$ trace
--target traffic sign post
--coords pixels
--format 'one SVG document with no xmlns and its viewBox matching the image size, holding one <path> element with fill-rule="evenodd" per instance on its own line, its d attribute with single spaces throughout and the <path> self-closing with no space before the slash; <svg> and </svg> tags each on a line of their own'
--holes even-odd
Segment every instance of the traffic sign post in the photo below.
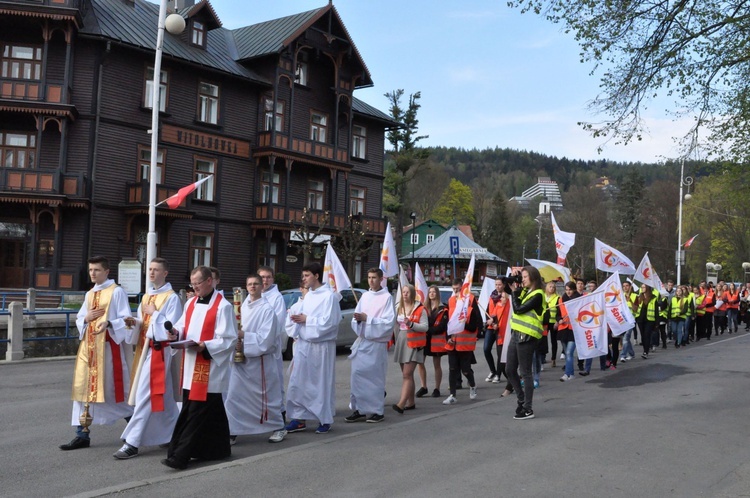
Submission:
<svg viewBox="0 0 750 498">
<path fill-rule="evenodd" d="M 455 256 L 459 254 L 460 249 L 459 244 L 459 238 L 456 236 L 449 237 L 450 243 L 450 249 L 452 258 L 453 268 L 453 277 L 454 281 L 457 278 L 456 273 L 456 269 Z"/>
</svg>

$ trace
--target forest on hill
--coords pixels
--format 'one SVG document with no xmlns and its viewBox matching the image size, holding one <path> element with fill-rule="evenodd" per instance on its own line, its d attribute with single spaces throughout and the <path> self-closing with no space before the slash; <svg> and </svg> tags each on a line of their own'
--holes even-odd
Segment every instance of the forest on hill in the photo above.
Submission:
<svg viewBox="0 0 750 498">
<path fill-rule="evenodd" d="M 475 240 L 512 264 L 519 264 L 526 258 L 535 258 L 540 248 L 539 259 L 556 260 L 550 217 L 538 217 L 538 200 L 525 209 L 508 200 L 536 184 L 539 177 L 548 177 L 559 184 L 564 207 L 555 216 L 560 228 L 577 234 L 576 244 L 568 255 L 568 265 L 576 275 L 596 279 L 593 257 L 593 239 L 597 238 L 621 250 L 637 264 L 646 251 L 663 280 L 676 277 L 675 252 L 678 247 L 678 210 L 680 195 L 680 163 L 669 161 L 657 164 L 621 163 L 604 160 L 587 161 L 549 156 L 533 152 L 498 148 L 481 150 L 441 147 L 417 148 L 418 159 L 400 177 L 394 159 L 387 157 L 384 202 L 385 213 L 396 222 L 396 212 L 416 212 L 418 221 L 431 218 L 445 224 L 455 223 L 472 225 Z M 750 179 L 743 168 L 721 163 L 686 161 L 685 175 L 694 181 L 682 194 L 691 193 L 691 200 L 684 203 L 682 243 L 695 234 L 700 235 L 687 251 L 687 266 L 682 269 L 683 281 L 705 278 L 705 262 L 722 263 L 726 279 L 744 280 L 740 264 L 750 258 L 750 195 L 736 188 Z M 402 205 L 389 188 L 398 178 L 407 179 Z M 596 187 L 602 176 L 609 180 L 609 188 Z"/>
</svg>

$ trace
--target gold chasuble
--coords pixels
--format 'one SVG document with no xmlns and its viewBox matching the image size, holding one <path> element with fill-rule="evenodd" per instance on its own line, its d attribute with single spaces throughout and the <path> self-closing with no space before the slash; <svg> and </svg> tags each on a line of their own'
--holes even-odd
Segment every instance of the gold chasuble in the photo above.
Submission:
<svg viewBox="0 0 750 498">
<path fill-rule="evenodd" d="M 146 340 L 146 334 L 150 324 L 151 316 L 144 313 L 141 327 L 140 328 L 134 356 L 133 365 L 140 367 L 140 358 L 143 353 Z M 174 292 L 173 289 L 159 294 L 145 294 L 142 299 L 141 308 L 146 304 L 153 305 L 160 311 L 164 305 Z M 138 368 L 132 368 L 131 373 L 131 392 L 135 392 L 137 386 L 134 385 L 134 381 Z"/>
<path fill-rule="evenodd" d="M 97 320 L 88 324 L 83 339 L 80 343 L 77 355 L 73 382 L 72 401 L 95 403 L 105 403 L 104 377 L 105 373 L 105 341 L 109 340 L 110 344 L 117 346 L 111 339 L 107 330 L 100 334 L 93 333 L 99 323 L 109 321 L 108 315 L 110 302 L 117 284 L 113 284 L 106 288 L 99 291 L 89 293 L 87 300 L 88 310 L 105 309 L 104 314 Z M 117 377 L 117 364 L 120 364 L 120 378 L 122 374 L 122 367 L 118 348 L 112 347 L 112 351 L 114 372 Z"/>
</svg>

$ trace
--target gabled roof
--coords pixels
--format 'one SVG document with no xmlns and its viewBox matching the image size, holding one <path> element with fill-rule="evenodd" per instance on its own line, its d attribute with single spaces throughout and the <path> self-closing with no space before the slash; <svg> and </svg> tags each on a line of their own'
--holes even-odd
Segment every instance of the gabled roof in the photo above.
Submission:
<svg viewBox="0 0 750 498">
<path fill-rule="evenodd" d="M 352 99 L 352 109 L 354 113 L 363 115 L 377 120 L 383 122 L 388 126 L 399 126 L 398 122 L 394 121 L 392 117 L 372 106 L 354 97 Z"/>
<path fill-rule="evenodd" d="M 143 0 L 135 0 L 131 3 L 120 0 L 91 0 L 91 7 L 88 11 L 80 34 L 98 36 L 131 46 L 148 50 L 155 51 L 159 6 Z M 165 55 L 177 58 L 264 84 L 271 83 L 250 69 L 238 63 L 231 55 L 235 52 L 233 39 L 229 30 L 219 28 L 207 32 L 208 41 L 205 49 L 195 47 L 182 41 L 178 37 L 165 33 L 163 51 Z M 190 8 L 198 7 L 200 3 Z"/>
<path fill-rule="evenodd" d="M 372 84 L 371 76 L 367 67 L 333 4 L 329 4 L 324 7 L 240 28 L 233 31 L 239 55 L 239 60 L 246 60 L 280 53 L 307 30 L 325 15 L 330 13 L 343 31 L 366 75 L 358 86 L 368 86 Z"/>
<path fill-rule="evenodd" d="M 458 261 L 469 261 L 473 253 L 477 262 L 491 262 L 506 263 L 508 262 L 491 253 L 481 246 L 468 238 L 464 233 L 455 226 L 450 226 L 447 231 L 439 236 L 432 242 L 415 251 L 413 257 L 411 253 L 399 258 L 403 261 L 410 261 L 414 259 L 418 261 L 429 260 L 448 260 L 452 259 L 450 241 L 451 237 L 458 237 L 459 241 L 459 254 L 454 257 Z"/>
<path fill-rule="evenodd" d="M 210 30 L 221 27 L 223 26 L 217 14 L 211 5 L 207 0 L 201 0 L 200 2 L 185 8 L 177 11 L 178 14 L 187 19 L 197 16 L 199 13 L 204 12 L 201 17 L 207 19 L 207 29 Z"/>
</svg>

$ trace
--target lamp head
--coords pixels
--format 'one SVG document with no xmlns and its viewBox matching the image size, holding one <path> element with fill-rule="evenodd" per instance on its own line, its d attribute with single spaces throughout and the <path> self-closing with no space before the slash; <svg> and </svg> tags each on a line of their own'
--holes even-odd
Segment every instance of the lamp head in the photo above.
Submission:
<svg viewBox="0 0 750 498">
<path fill-rule="evenodd" d="M 166 17 L 165 22 L 165 29 L 171 34 L 175 35 L 179 35 L 185 29 L 186 23 L 184 18 L 180 14 L 173 13 Z"/>
</svg>

